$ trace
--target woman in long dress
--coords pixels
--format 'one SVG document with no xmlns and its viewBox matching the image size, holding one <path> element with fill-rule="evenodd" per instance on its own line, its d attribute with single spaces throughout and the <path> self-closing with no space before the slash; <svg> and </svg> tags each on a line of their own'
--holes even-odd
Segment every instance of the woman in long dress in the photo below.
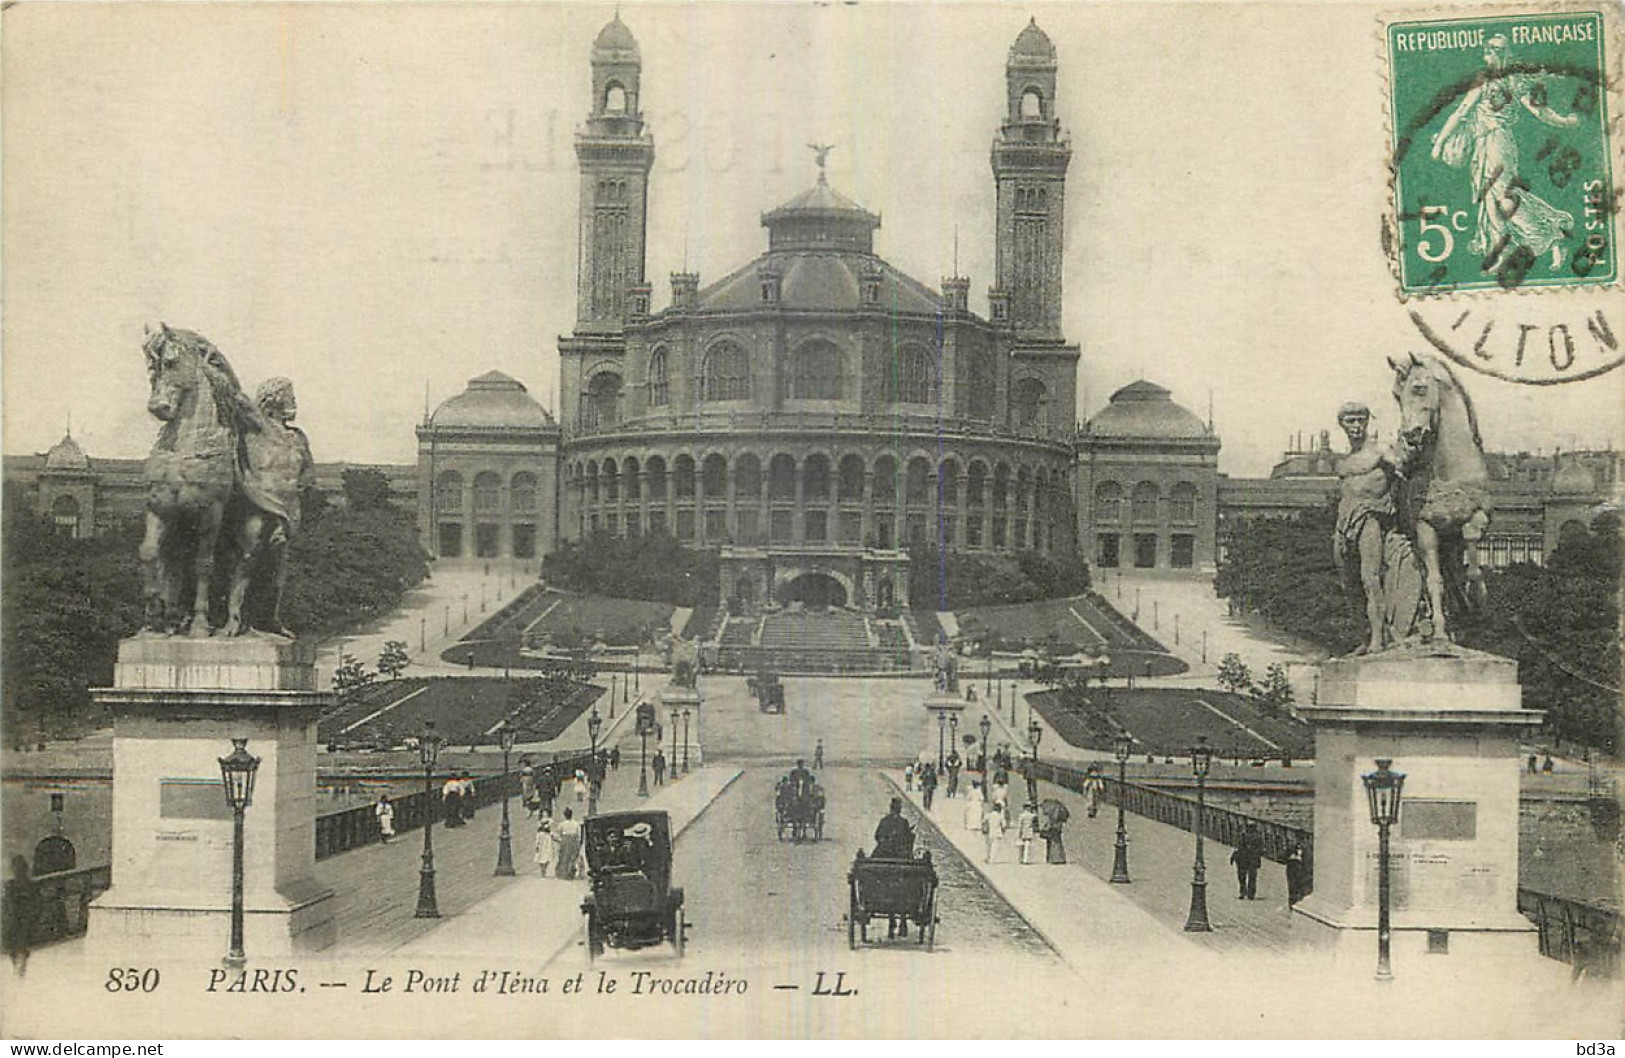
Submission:
<svg viewBox="0 0 1625 1058">
<path fill-rule="evenodd" d="M 578 863 L 582 850 L 582 832 L 581 823 L 575 819 L 573 809 L 566 808 L 562 819 L 555 829 L 556 839 L 555 860 L 557 877 L 564 879 L 574 879 L 577 875 Z"/>
<path fill-rule="evenodd" d="M 1507 38 L 1497 33 L 1485 43 L 1485 75 L 1463 98 L 1432 140 L 1432 156 L 1452 167 L 1468 164 L 1477 211 L 1477 225 L 1468 248 L 1483 258 L 1482 271 L 1495 273 L 1521 246 L 1531 262 L 1551 251 L 1553 270 L 1561 264 L 1560 240 L 1573 230 L 1574 215 L 1555 207 L 1530 191 L 1520 172 L 1521 157 L 1514 133 L 1517 119 L 1523 112 L 1552 127 L 1571 127 L 1579 123 L 1578 115 L 1559 115 L 1544 100 L 1538 80 L 1529 74 L 1508 72 Z"/>
<path fill-rule="evenodd" d="M 395 836 L 394 821 L 395 809 L 387 794 L 381 794 L 374 808 L 374 812 L 379 828 L 381 841 L 386 844 Z"/>
<path fill-rule="evenodd" d="M 539 816 L 535 838 L 534 862 L 543 878 L 548 875 L 552 865 L 554 853 L 554 836 L 550 818 L 543 814 Z"/>
</svg>

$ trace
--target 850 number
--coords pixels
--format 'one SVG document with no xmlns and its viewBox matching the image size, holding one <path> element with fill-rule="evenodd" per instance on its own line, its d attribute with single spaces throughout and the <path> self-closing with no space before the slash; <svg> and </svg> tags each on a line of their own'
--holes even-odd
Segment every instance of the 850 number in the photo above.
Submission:
<svg viewBox="0 0 1625 1058">
<path fill-rule="evenodd" d="M 156 990 L 160 982 L 160 972 L 155 966 L 143 969 L 133 968 L 111 968 L 104 984 L 105 990 L 111 993 L 134 992 L 150 993 Z"/>
</svg>

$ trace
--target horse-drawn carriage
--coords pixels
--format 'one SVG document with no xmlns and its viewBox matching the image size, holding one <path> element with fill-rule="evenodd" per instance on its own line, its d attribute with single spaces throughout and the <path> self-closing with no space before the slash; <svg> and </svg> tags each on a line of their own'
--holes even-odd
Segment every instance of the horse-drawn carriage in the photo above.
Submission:
<svg viewBox="0 0 1625 1058">
<path fill-rule="evenodd" d="M 782 714 L 785 712 L 785 704 L 784 687 L 777 674 L 764 669 L 756 675 L 748 678 L 747 683 L 750 693 L 758 699 L 759 708 L 762 713 Z"/>
<path fill-rule="evenodd" d="M 825 816 L 825 794 L 816 782 L 809 780 L 797 782 L 793 773 L 779 780 L 775 794 L 775 821 L 778 839 L 782 841 L 788 835 L 792 841 L 822 840 Z"/>
<path fill-rule="evenodd" d="M 924 852 L 917 858 L 901 859 L 867 856 L 860 850 L 848 875 L 850 902 L 848 920 L 849 946 L 853 949 L 869 941 L 868 924 L 872 918 L 885 918 L 888 923 L 888 940 L 900 933 L 906 937 L 910 923 L 916 928 L 915 942 L 931 950 L 934 946 L 937 918 L 938 877 L 929 853 Z"/>
<path fill-rule="evenodd" d="M 588 818 L 583 825 L 583 839 L 591 889 L 580 904 L 585 917 L 585 942 L 590 959 L 598 957 L 606 947 L 631 950 L 656 946 L 669 941 L 680 958 L 686 944 L 683 889 L 670 886 L 672 852 L 669 815 L 664 811 L 612 813 Z"/>
</svg>

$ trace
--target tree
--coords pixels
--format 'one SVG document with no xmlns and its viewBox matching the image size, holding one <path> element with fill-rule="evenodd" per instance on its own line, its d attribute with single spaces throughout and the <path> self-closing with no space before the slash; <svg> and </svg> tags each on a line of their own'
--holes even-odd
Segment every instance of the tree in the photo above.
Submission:
<svg viewBox="0 0 1625 1058">
<path fill-rule="evenodd" d="M 1283 664 L 1274 662 L 1267 667 L 1263 683 L 1252 688 L 1251 695 L 1255 703 L 1267 714 L 1278 715 L 1285 713 L 1293 701 L 1294 693 Z"/>
<path fill-rule="evenodd" d="M 341 701 L 348 702 L 362 689 L 374 682 L 376 674 L 367 671 L 363 664 L 348 652 L 342 654 L 332 676 L 333 689 Z"/>
<path fill-rule="evenodd" d="M 391 505 L 393 497 L 392 489 L 385 474 L 379 470 L 364 468 L 349 468 L 342 472 L 342 487 L 347 507 L 354 511 L 371 510 Z"/>
<path fill-rule="evenodd" d="M 392 679 L 397 678 L 410 665 L 410 657 L 407 651 L 407 645 L 404 641 L 390 640 L 384 644 L 377 663 L 378 672 Z"/>
<path fill-rule="evenodd" d="M 1252 687 L 1252 677 L 1249 669 L 1238 654 L 1231 652 L 1221 658 L 1217 673 L 1217 679 L 1221 686 L 1233 693 L 1241 694 Z"/>
</svg>

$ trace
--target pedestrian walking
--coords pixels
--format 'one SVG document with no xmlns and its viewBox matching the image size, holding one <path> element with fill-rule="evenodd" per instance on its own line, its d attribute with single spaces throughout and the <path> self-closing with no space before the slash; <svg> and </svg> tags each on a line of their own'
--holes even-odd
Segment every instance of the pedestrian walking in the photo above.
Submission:
<svg viewBox="0 0 1625 1058">
<path fill-rule="evenodd" d="M 461 796 L 460 800 L 465 821 L 473 820 L 475 814 L 476 804 L 475 796 L 476 792 L 476 785 L 471 773 L 464 771 L 460 780 Z"/>
<path fill-rule="evenodd" d="M 927 811 L 931 810 L 937 783 L 937 778 L 935 770 L 931 764 L 927 763 L 920 777 L 923 806 Z"/>
<path fill-rule="evenodd" d="M 1008 805 L 1009 774 L 1006 768 L 1000 767 L 994 772 L 994 783 L 991 789 L 991 801 L 999 806 L 1001 811 L 1007 811 Z"/>
<path fill-rule="evenodd" d="M 1004 812 L 999 804 L 992 803 L 983 818 L 982 825 L 986 850 L 985 862 L 991 864 L 997 861 L 1006 827 Z"/>
<path fill-rule="evenodd" d="M 585 771 L 579 768 L 574 773 L 574 795 L 577 805 L 582 804 L 586 801 L 588 790 L 587 776 Z"/>
<path fill-rule="evenodd" d="M 947 773 L 946 796 L 950 798 L 956 798 L 958 793 L 960 772 L 963 762 L 957 749 L 950 749 L 945 761 Z"/>
<path fill-rule="evenodd" d="M 663 752 L 658 747 L 651 761 L 651 766 L 655 785 L 660 787 L 664 783 L 667 765 Z"/>
<path fill-rule="evenodd" d="M 823 768 L 824 763 L 824 744 L 821 738 L 816 741 L 813 760 L 813 767 L 815 770 Z"/>
<path fill-rule="evenodd" d="M 1103 798 L 1105 790 L 1105 783 L 1097 767 L 1092 765 L 1088 768 L 1084 784 L 1084 790 L 1087 806 L 1087 816 L 1092 819 L 1097 817 L 1099 806 Z"/>
<path fill-rule="evenodd" d="M 42 902 L 38 885 L 33 881 L 27 857 L 16 853 L 10 860 L 12 878 L 5 881 L 0 911 L 0 945 L 10 957 L 14 971 L 19 978 L 25 974 L 27 963 L 37 936 L 38 925 L 41 920 Z"/>
<path fill-rule="evenodd" d="M 1257 875 L 1262 862 L 1263 842 L 1257 823 L 1250 820 L 1246 825 L 1230 858 L 1236 870 L 1238 882 L 1238 899 L 1251 900 L 1256 899 Z"/>
<path fill-rule="evenodd" d="M 555 873 L 559 879 L 573 879 L 577 878 L 578 862 L 582 853 L 582 830 L 581 823 L 575 819 L 573 809 L 567 807 L 564 811 L 563 818 L 555 827 L 556 845 L 554 852 Z"/>
<path fill-rule="evenodd" d="M 554 855 L 554 837 L 551 819 L 543 814 L 538 820 L 535 841 L 533 860 L 543 878 L 548 875 L 552 866 Z"/>
<path fill-rule="evenodd" d="M 618 771 L 621 759 L 621 755 L 619 746 L 615 746 L 610 750 L 609 759 L 610 770 Z"/>
<path fill-rule="evenodd" d="M 1064 827 L 1071 814 L 1064 804 L 1054 799 L 1046 799 L 1039 807 L 1038 833 L 1046 841 L 1046 864 L 1063 864 L 1067 863 L 1064 841 Z"/>
<path fill-rule="evenodd" d="M 1023 806 L 1017 821 L 1017 837 L 1020 853 L 1020 863 L 1024 865 L 1029 864 L 1033 842 L 1037 835 L 1037 813 L 1034 806 L 1030 803 Z"/>
<path fill-rule="evenodd" d="M 1310 889 L 1312 876 L 1309 865 L 1308 855 L 1305 848 L 1301 843 L 1295 842 L 1288 853 L 1285 865 L 1289 907 L 1293 906 L 1307 895 Z"/>
<path fill-rule="evenodd" d="M 442 786 L 442 795 L 444 815 L 444 826 L 449 829 L 459 827 L 463 824 L 462 799 L 462 786 L 456 774 L 448 777 Z"/>
<path fill-rule="evenodd" d="M 381 794 L 374 807 L 374 813 L 379 829 L 381 841 L 387 844 L 395 835 L 394 821 L 395 809 L 387 794 Z"/>
<path fill-rule="evenodd" d="M 1553 758 L 1549 752 L 1544 758 L 1542 765 L 1542 773 L 1549 775 L 1554 773 L 1554 763 Z"/>
<path fill-rule="evenodd" d="M 904 776 L 906 792 L 913 792 L 915 785 L 915 780 L 916 766 L 912 761 L 905 766 Z"/>
<path fill-rule="evenodd" d="M 973 780 L 963 811 L 965 830 L 977 832 L 981 832 L 984 812 L 984 802 L 981 796 L 981 784 Z"/>
</svg>

